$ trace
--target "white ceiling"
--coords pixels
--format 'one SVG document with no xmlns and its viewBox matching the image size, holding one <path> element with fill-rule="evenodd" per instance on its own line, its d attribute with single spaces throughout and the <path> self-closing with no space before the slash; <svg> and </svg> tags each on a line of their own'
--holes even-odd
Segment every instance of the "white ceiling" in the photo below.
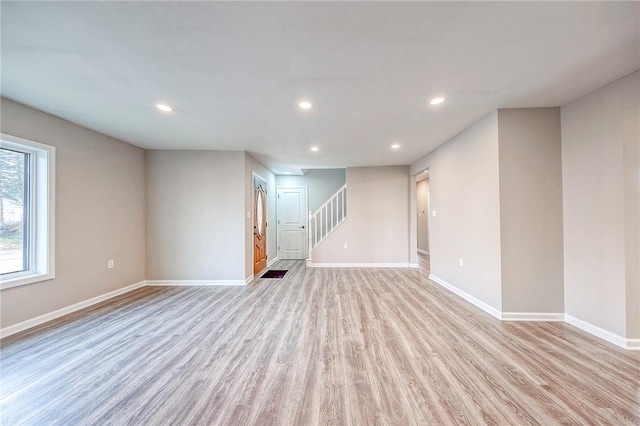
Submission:
<svg viewBox="0 0 640 426">
<path fill-rule="evenodd" d="M 496 108 L 559 106 L 640 68 L 640 2 L 282 2 L 220 3 L 204 2 L 2 2 L 2 95 L 17 101 L 144 148 L 248 150 L 276 172 L 313 168 L 410 164 Z M 177 108 L 173 114 L 158 113 L 153 104 L 163 101 Z M 309 99 L 315 107 L 305 113 L 296 106 L 301 99 Z M 448 99 L 436 108 L 427 101 L 438 94 Z M 396 152 L 389 149 L 394 140 L 402 145 Z M 309 152 L 311 144 L 321 147 L 318 153 Z"/>
</svg>

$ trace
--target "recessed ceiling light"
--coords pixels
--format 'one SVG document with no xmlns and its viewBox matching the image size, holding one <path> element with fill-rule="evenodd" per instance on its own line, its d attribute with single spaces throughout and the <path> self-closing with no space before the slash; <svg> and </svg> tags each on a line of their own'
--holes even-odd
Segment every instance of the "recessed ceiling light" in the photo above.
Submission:
<svg viewBox="0 0 640 426">
<path fill-rule="evenodd" d="M 174 109 L 170 106 L 165 104 L 156 104 L 156 108 L 161 111 L 166 112 L 172 112 L 173 110 Z"/>
<path fill-rule="evenodd" d="M 310 148 L 312 152 L 313 151 L 315 152 L 319 151 L 319 147 L 315 146 L 314 146 Z"/>
<path fill-rule="evenodd" d="M 395 142 L 392 146 L 391 144 L 391 148 L 394 149 L 398 149 L 400 148 L 400 144 L 396 143 Z"/>
<path fill-rule="evenodd" d="M 442 103 L 446 100 L 445 99 L 444 97 L 437 97 L 433 99 L 430 102 L 431 105 L 437 105 Z"/>
<path fill-rule="evenodd" d="M 299 107 L 306 110 L 311 108 L 312 106 L 313 105 L 309 102 L 307 101 L 303 101 L 299 103 Z"/>
<path fill-rule="evenodd" d="M 286 171 L 284 171 L 283 174 L 290 175 L 291 173 L 292 172 Z"/>
</svg>

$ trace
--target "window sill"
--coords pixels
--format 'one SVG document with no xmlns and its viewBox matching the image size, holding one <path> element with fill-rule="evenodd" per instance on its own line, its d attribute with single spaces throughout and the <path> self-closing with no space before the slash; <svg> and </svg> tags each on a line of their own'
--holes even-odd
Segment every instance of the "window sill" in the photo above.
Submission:
<svg viewBox="0 0 640 426">
<path fill-rule="evenodd" d="M 0 281 L 0 290 L 4 290 L 10 288 L 31 284 L 43 281 L 54 279 L 55 275 L 51 273 L 47 273 L 37 274 L 38 273 L 14 278 Z"/>
</svg>

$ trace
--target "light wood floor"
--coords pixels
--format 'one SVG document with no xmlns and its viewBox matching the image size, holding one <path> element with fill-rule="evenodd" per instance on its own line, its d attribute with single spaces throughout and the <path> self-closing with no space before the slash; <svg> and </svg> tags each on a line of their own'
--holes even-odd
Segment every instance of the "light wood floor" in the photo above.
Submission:
<svg viewBox="0 0 640 426">
<path fill-rule="evenodd" d="M 622 350 L 562 323 L 502 323 L 427 280 L 428 261 L 423 257 L 423 269 L 305 269 L 301 261 L 278 262 L 273 268 L 291 270 L 283 280 L 258 280 L 246 287 L 147 287 L 1 342 L 1 425 L 87 425 L 91 424 L 136 425 L 367 425 L 371 424 L 412 425 L 482 424 L 515 425 L 595 424 L 604 425 L 640 424 L 640 354 Z"/>
</svg>

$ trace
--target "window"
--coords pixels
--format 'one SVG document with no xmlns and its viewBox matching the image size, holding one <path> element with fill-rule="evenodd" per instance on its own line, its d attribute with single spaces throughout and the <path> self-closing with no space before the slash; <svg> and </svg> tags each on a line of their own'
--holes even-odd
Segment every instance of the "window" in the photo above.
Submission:
<svg viewBox="0 0 640 426">
<path fill-rule="evenodd" d="M 54 174 L 55 148 L 50 146 L 8 135 L 0 134 L 0 288 L 3 289 L 54 278 Z"/>
</svg>

